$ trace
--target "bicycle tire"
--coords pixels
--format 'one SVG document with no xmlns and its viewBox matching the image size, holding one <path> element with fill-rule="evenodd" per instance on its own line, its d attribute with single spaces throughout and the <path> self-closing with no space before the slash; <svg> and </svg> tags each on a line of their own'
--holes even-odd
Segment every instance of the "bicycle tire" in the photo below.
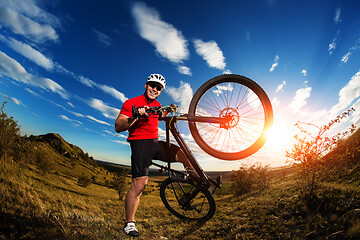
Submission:
<svg viewBox="0 0 360 240">
<path fill-rule="evenodd" d="M 191 180 L 187 180 L 183 178 L 170 177 L 165 180 L 161 185 L 160 190 L 160 195 L 161 199 L 165 206 L 172 214 L 181 219 L 190 220 L 206 221 L 212 218 L 215 212 L 216 208 L 215 202 L 210 192 L 206 189 L 201 189 L 195 186 L 195 185 Z M 187 197 L 191 195 L 193 192 L 195 196 L 191 198 L 191 202 Z M 188 204 L 184 202 L 189 201 Z"/>
<path fill-rule="evenodd" d="M 204 122 L 189 121 L 189 129 L 194 139 L 201 149 L 210 155 L 219 159 L 226 160 L 238 160 L 248 157 L 256 152 L 263 146 L 266 141 L 266 131 L 272 126 L 273 120 L 273 112 L 270 100 L 264 90 L 254 81 L 244 76 L 231 74 L 217 76 L 204 83 L 195 93 L 191 101 L 188 114 L 189 119 L 199 116 L 216 117 L 228 116 L 233 120 L 223 125 Z M 209 106 L 203 106 L 203 104 L 209 104 Z M 219 99 L 218 103 L 216 99 Z"/>
</svg>

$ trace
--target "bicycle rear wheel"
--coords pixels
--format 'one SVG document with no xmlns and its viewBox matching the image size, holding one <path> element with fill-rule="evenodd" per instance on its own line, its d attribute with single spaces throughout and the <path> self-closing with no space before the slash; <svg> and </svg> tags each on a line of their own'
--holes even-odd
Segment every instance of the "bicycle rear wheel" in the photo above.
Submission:
<svg viewBox="0 0 360 240">
<path fill-rule="evenodd" d="M 173 214 L 181 219 L 194 220 L 206 221 L 210 219 L 214 214 L 216 209 L 215 202 L 210 192 L 206 189 L 201 189 L 195 186 L 190 180 L 186 180 L 182 178 L 171 177 L 165 180 L 162 184 L 160 188 L 160 193 L 161 199 L 168 210 Z"/>
<path fill-rule="evenodd" d="M 232 74 L 215 77 L 204 83 L 195 93 L 191 101 L 188 114 L 190 119 L 197 117 L 213 117 L 226 119 L 223 123 L 189 121 L 189 128 L 194 139 L 200 147 L 207 153 L 217 158 L 225 160 L 236 160 L 245 158 L 257 152 L 264 144 L 266 140 L 266 131 L 272 126 L 273 118 L 273 113 L 270 101 L 266 93 L 257 83 L 246 77 Z"/>
</svg>

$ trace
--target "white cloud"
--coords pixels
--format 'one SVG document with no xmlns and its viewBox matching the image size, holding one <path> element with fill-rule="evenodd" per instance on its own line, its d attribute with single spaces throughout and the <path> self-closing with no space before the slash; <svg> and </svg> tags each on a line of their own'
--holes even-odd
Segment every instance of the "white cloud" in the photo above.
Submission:
<svg viewBox="0 0 360 240">
<path fill-rule="evenodd" d="M 89 106 L 101 112 L 103 115 L 104 116 L 111 119 L 116 119 L 120 111 L 119 109 L 114 108 L 107 105 L 102 101 L 98 99 L 94 99 L 94 98 L 87 102 Z"/>
<path fill-rule="evenodd" d="M 274 97 L 271 102 L 272 104 L 272 106 L 279 106 L 280 104 L 280 102 L 277 97 Z"/>
<path fill-rule="evenodd" d="M 340 36 L 340 31 L 338 30 L 335 37 L 334 37 L 332 41 L 329 45 L 329 46 L 328 50 L 330 55 L 332 55 L 336 48 L 337 43 L 338 39 L 339 34 Z"/>
<path fill-rule="evenodd" d="M 332 114 L 336 114 L 340 112 L 341 111 L 346 110 L 353 101 L 360 96 L 360 71 L 358 71 L 344 87 L 340 90 L 339 95 L 339 99 L 337 104 L 333 106 L 331 110 Z"/>
<path fill-rule="evenodd" d="M 279 57 L 277 54 L 274 59 L 274 63 L 272 65 L 269 71 L 272 72 L 273 72 L 276 67 L 278 66 Z"/>
<path fill-rule="evenodd" d="M 335 24 L 337 24 L 342 20 L 340 19 L 341 13 L 341 9 L 339 8 L 337 8 L 335 13 L 334 20 Z"/>
<path fill-rule="evenodd" d="M 225 58 L 224 59 L 223 53 L 220 49 L 217 43 L 214 41 L 205 42 L 199 39 L 195 39 L 194 42 L 195 48 L 197 53 L 207 62 L 210 67 L 222 70 L 226 67 Z"/>
<path fill-rule="evenodd" d="M 127 137 L 127 136 L 121 133 L 117 133 L 112 131 L 106 130 L 104 130 L 105 133 L 118 137 L 126 139 Z"/>
<path fill-rule="evenodd" d="M 306 77 L 307 75 L 307 69 L 306 71 L 305 69 L 300 72 Z"/>
<path fill-rule="evenodd" d="M 85 77 L 80 75 L 77 78 L 81 83 L 89 87 L 93 88 L 95 87 L 100 89 L 104 92 L 123 102 L 124 102 L 128 99 L 125 95 L 114 88 L 110 86 L 105 85 L 96 83 L 96 82 Z"/>
<path fill-rule="evenodd" d="M 70 119 L 64 115 L 59 115 L 60 118 L 64 120 L 70 121 Z"/>
<path fill-rule="evenodd" d="M 348 63 L 346 62 L 350 59 L 349 58 L 353 53 L 353 52 L 357 51 L 360 47 L 360 37 L 356 42 L 354 46 L 350 48 L 348 52 L 342 57 L 341 62 L 346 63 Z"/>
<path fill-rule="evenodd" d="M 111 131 L 107 130 L 104 130 L 105 133 L 113 136 L 118 137 L 122 139 L 125 139 L 123 140 L 110 140 L 116 143 L 119 143 L 125 145 L 129 145 L 129 142 L 126 141 L 127 137 L 126 135 L 119 133 L 118 133 Z"/>
<path fill-rule="evenodd" d="M 307 100 L 310 96 L 312 88 L 310 87 L 306 87 L 304 88 L 298 89 L 296 92 L 296 94 L 289 106 L 292 110 L 295 113 L 299 112 L 307 103 Z"/>
<path fill-rule="evenodd" d="M 125 145 L 129 145 L 129 142 L 125 141 L 117 140 L 112 140 L 113 142 L 118 143 Z"/>
<path fill-rule="evenodd" d="M 26 88 L 24 89 L 33 95 L 41 98 L 43 97 L 41 96 L 37 93 L 36 93 L 30 89 L 29 88 Z"/>
<path fill-rule="evenodd" d="M 336 48 L 336 42 L 337 38 L 335 37 L 331 43 L 329 45 L 329 49 L 328 50 L 330 55 L 332 55 L 334 51 Z"/>
<path fill-rule="evenodd" d="M 317 125 L 318 126 L 322 125 L 330 121 L 333 116 L 330 113 L 327 109 L 321 109 L 314 112 L 311 112 L 306 120 L 306 121 Z"/>
<path fill-rule="evenodd" d="M 82 123 L 82 122 L 72 119 L 71 119 L 64 115 L 59 115 L 60 118 L 67 121 L 71 123 L 75 126 L 77 127 L 83 124 Z"/>
<path fill-rule="evenodd" d="M 81 114 L 76 112 L 70 111 L 66 109 L 66 111 L 67 111 L 78 117 L 83 117 L 85 116 Z"/>
<path fill-rule="evenodd" d="M 352 53 L 353 52 L 348 51 L 350 52 L 348 52 L 342 57 L 341 62 L 347 63 L 347 62 L 349 58 Z"/>
<path fill-rule="evenodd" d="M 223 74 L 231 74 L 233 72 L 229 69 L 227 69 L 223 71 Z"/>
<path fill-rule="evenodd" d="M 54 81 L 48 78 L 37 77 L 31 74 L 27 73 L 23 66 L 21 65 L 15 60 L 11 58 L 4 53 L 0 51 L 0 75 L 3 75 L 16 81 L 31 85 L 55 93 L 59 94 L 63 98 L 68 99 L 69 97 L 68 93 L 64 88 Z"/>
<path fill-rule="evenodd" d="M 96 86 L 106 93 L 110 94 L 110 95 L 119 100 L 122 102 L 125 102 L 127 99 L 124 94 L 120 92 L 114 88 L 113 87 L 101 84 L 97 84 Z"/>
<path fill-rule="evenodd" d="M 9 96 L 0 92 L 0 95 L 8 99 L 14 103 L 18 105 L 21 105 L 26 107 L 19 99 L 12 97 Z"/>
<path fill-rule="evenodd" d="M 0 63 L 1 63 L 0 67 L 1 73 L 9 77 L 15 76 L 14 77 L 14 78 L 19 75 L 27 74 L 26 70 L 25 70 L 21 64 L 20 64 L 15 60 L 11 58 L 4 53 L 0 51 Z"/>
<path fill-rule="evenodd" d="M 32 61 L 36 64 L 46 69 L 47 70 L 52 70 L 54 66 L 54 65 L 53 61 L 45 56 L 40 52 L 35 49 L 29 45 L 25 43 L 20 42 L 12 38 L 7 38 L 3 36 L 0 33 L 0 40 L 7 44 L 7 45 L 15 51 L 21 54 L 25 57 Z"/>
<path fill-rule="evenodd" d="M 277 88 L 275 92 L 275 93 L 282 92 L 283 91 L 283 87 L 286 85 L 286 81 L 283 81 Z"/>
<path fill-rule="evenodd" d="M 190 68 L 185 66 L 178 66 L 178 71 L 182 74 L 191 76 L 192 74 Z"/>
<path fill-rule="evenodd" d="M 107 35 L 99 31 L 94 28 L 92 30 L 95 34 L 98 40 L 106 47 L 107 47 L 111 46 L 112 42 L 112 39 Z"/>
<path fill-rule="evenodd" d="M 177 103 L 179 103 L 179 111 L 185 113 L 183 112 L 187 113 L 188 111 L 189 105 L 193 95 L 193 91 L 190 85 L 190 84 L 180 81 L 180 87 L 178 88 L 173 87 L 169 86 L 165 89 L 166 93 L 171 96 L 173 100 Z"/>
<path fill-rule="evenodd" d="M 59 19 L 55 16 L 47 12 L 40 8 L 36 5 L 37 0 L 2 0 L 0 4 L 1 8 L 2 7 L 13 9 L 13 10 L 31 18 L 39 22 L 46 23 L 56 27 L 60 27 L 60 23 Z"/>
<path fill-rule="evenodd" d="M 98 85 L 93 81 L 85 77 L 80 75 L 78 78 L 79 81 L 83 84 L 89 87 L 94 88 L 94 86 Z"/>
<path fill-rule="evenodd" d="M 69 110 L 65 107 L 60 104 L 54 102 L 48 99 L 44 99 L 46 100 L 52 104 L 60 108 L 61 108 L 66 111 L 78 117 L 80 117 L 84 118 L 85 116 L 79 113 L 72 111 Z M 69 105 L 69 102 L 68 103 Z"/>
<path fill-rule="evenodd" d="M 132 13 L 138 27 L 140 35 L 145 39 L 151 42 L 155 47 L 157 52 L 163 57 L 169 60 L 174 63 L 180 63 L 184 60 L 188 58 L 189 54 L 187 47 L 187 42 L 180 31 L 179 31 L 172 25 L 161 20 L 159 14 L 156 10 L 149 7 L 144 3 L 135 3 L 133 6 Z"/>
<path fill-rule="evenodd" d="M 15 33 L 26 37 L 30 40 L 34 41 L 39 42 L 50 40 L 54 41 L 58 39 L 58 34 L 52 26 L 47 23 L 42 24 L 41 21 L 48 22 L 50 21 L 53 24 L 59 24 L 59 22 L 56 18 L 51 15 L 40 9 L 31 1 L 27 3 L 24 1 L 12 1 L 6 0 L 1 2 L 0 7 L 0 22 L 6 27 L 10 29 Z M 29 16 L 25 16 L 25 14 Z M 34 20 L 30 19 L 33 18 Z"/>
<path fill-rule="evenodd" d="M 67 74 L 76 79 L 77 78 L 74 73 L 66 69 L 66 68 L 59 64 L 55 64 L 55 66 L 54 66 L 56 71 L 63 74 Z"/>
<path fill-rule="evenodd" d="M 88 115 L 86 115 L 87 118 L 98 123 L 109 126 L 113 126 L 112 125 L 104 121 L 96 119 L 95 117 Z"/>
<path fill-rule="evenodd" d="M 75 107 L 71 102 L 67 102 L 68 105 L 73 108 Z"/>
</svg>

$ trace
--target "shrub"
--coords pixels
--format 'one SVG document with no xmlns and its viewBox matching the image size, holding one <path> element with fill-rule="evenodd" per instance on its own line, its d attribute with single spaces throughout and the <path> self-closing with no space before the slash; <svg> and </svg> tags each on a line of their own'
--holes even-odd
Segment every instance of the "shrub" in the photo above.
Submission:
<svg viewBox="0 0 360 240">
<path fill-rule="evenodd" d="M 12 158 L 14 161 L 22 163 L 32 163 L 36 157 L 34 150 L 35 146 L 32 142 L 27 140 L 27 136 L 21 137 L 20 132 L 20 128 L 17 122 L 12 117 L 8 117 L 8 115 L 4 112 L 4 108 L 6 103 L 5 101 L 0 109 L 0 159 Z"/>
<path fill-rule="evenodd" d="M 351 111 L 355 111 L 353 108 L 346 111 L 341 115 L 337 116 L 335 119 L 320 127 L 314 124 L 299 122 L 295 126 L 300 130 L 300 134 L 295 136 L 296 142 L 291 151 L 286 151 L 286 157 L 290 159 L 289 162 L 299 167 L 300 185 L 300 194 L 307 202 L 309 206 L 313 206 L 315 201 L 317 201 L 316 191 L 318 188 L 318 183 L 324 173 L 324 165 L 321 160 L 328 153 L 343 142 L 343 140 L 355 131 L 355 126 L 351 125 L 349 129 L 343 132 L 330 136 L 329 135 L 329 131 L 332 126 L 348 116 L 349 116 Z"/>
<path fill-rule="evenodd" d="M 91 178 L 88 178 L 90 177 L 84 175 L 83 173 L 79 178 L 78 176 L 78 185 L 83 186 L 81 187 L 86 187 L 90 185 L 91 183 Z"/>
<path fill-rule="evenodd" d="M 318 160 L 333 149 L 343 141 L 343 139 L 351 134 L 355 131 L 355 126 L 356 125 L 352 124 L 349 130 L 334 135 L 330 137 L 328 135 L 329 130 L 335 123 L 339 123 L 342 119 L 347 117 L 354 108 L 348 110 L 341 115 L 337 116 L 334 120 L 332 120 L 327 124 L 320 127 L 314 124 L 308 123 L 298 122 L 294 125 L 300 130 L 300 134 L 294 136 L 297 141 L 292 150 L 286 152 L 286 157 L 290 158 L 292 163 L 296 164 L 299 163 L 304 166 L 312 165 Z M 316 130 L 311 132 L 311 128 Z"/>
<path fill-rule="evenodd" d="M 125 194 L 124 189 L 125 191 L 126 183 L 126 178 L 127 174 L 126 169 L 120 169 L 119 172 L 115 173 L 111 181 L 110 182 L 107 178 L 104 183 L 106 187 L 111 188 L 117 191 L 119 196 L 119 200 L 122 200 Z"/>
<path fill-rule="evenodd" d="M 34 156 L 35 160 L 34 158 L 35 163 L 42 174 L 45 174 L 55 169 L 55 167 L 49 160 L 45 154 L 44 156 L 44 153 L 38 149 L 35 149 Z"/>
<path fill-rule="evenodd" d="M 231 177 L 232 187 L 234 191 L 237 196 L 247 193 L 254 190 L 261 190 L 265 189 L 270 184 L 271 176 L 267 166 L 263 166 L 260 164 L 255 164 L 250 167 L 245 167 L 243 166 L 238 169 L 240 170 L 233 171 Z"/>
<path fill-rule="evenodd" d="M 3 111 L 6 103 L 5 101 L 0 109 L 0 159 L 4 158 L 6 159 L 8 154 L 12 155 L 15 151 L 16 153 L 16 147 L 20 147 L 20 143 L 19 142 L 21 138 L 20 135 L 20 129 L 17 123 L 13 118 L 14 117 L 8 117 L 6 113 Z"/>
</svg>

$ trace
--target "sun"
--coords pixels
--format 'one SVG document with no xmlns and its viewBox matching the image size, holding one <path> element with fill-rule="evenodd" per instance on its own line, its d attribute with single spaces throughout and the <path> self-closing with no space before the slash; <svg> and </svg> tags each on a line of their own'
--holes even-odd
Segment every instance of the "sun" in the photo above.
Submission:
<svg viewBox="0 0 360 240">
<path fill-rule="evenodd" d="M 293 124 L 289 121 L 286 119 L 281 119 L 283 120 L 274 121 L 272 128 L 271 128 L 265 133 L 267 137 L 267 140 L 266 145 L 270 148 L 278 149 L 276 150 L 285 149 L 292 145 L 294 139 L 293 137 L 295 133 L 294 124 Z"/>
</svg>

